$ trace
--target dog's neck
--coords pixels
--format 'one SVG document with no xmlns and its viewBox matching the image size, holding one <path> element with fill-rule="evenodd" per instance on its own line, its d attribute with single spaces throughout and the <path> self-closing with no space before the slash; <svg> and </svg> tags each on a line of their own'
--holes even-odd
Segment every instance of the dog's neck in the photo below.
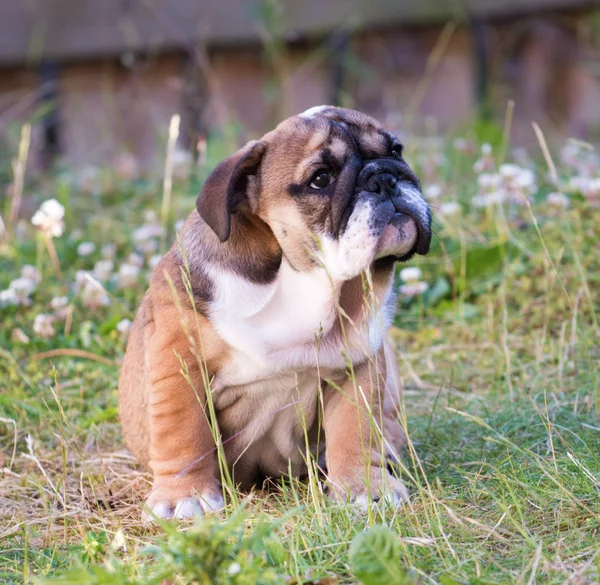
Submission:
<svg viewBox="0 0 600 585">
<path fill-rule="evenodd" d="M 188 251 L 190 269 L 200 290 L 208 291 L 202 309 L 219 335 L 243 361 L 231 362 L 247 364 L 228 382 L 242 383 L 279 372 L 299 370 L 319 364 L 324 367 L 342 370 L 348 356 L 357 363 L 378 352 L 395 310 L 395 295 L 392 289 L 393 263 L 376 262 L 368 272 L 342 282 L 335 282 L 323 267 L 317 264 L 309 271 L 295 270 L 268 238 L 261 243 L 261 225 L 251 224 L 244 227 L 255 231 L 249 239 L 246 232 L 238 241 L 238 226 L 232 230 L 233 238 L 224 243 L 209 239 L 205 230 L 210 228 L 192 216 L 181 231 L 182 248 Z"/>
<path fill-rule="evenodd" d="M 214 318 L 217 329 L 222 328 L 222 335 L 234 343 L 244 329 L 260 331 L 262 340 L 273 348 L 313 341 L 319 336 L 341 336 L 346 329 L 356 327 L 371 319 L 389 302 L 394 262 L 377 261 L 368 272 L 345 281 L 334 281 L 324 268 L 315 263 L 313 269 L 306 271 L 296 270 L 283 255 L 270 229 L 262 221 L 239 214 L 233 215 L 231 237 L 222 244 L 199 218 L 192 214 L 181 234 L 185 250 L 194 250 L 190 260 L 192 274 L 203 274 L 210 285 L 211 294 L 206 309 Z"/>
</svg>

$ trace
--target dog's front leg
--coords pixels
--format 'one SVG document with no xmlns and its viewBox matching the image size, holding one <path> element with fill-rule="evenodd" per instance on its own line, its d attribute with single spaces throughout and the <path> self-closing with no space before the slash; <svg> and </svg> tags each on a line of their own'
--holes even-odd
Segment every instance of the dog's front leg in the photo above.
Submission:
<svg viewBox="0 0 600 585">
<path fill-rule="evenodd" d="M 404 484 L 389 473 L 386 458 L 387 443 L 385 417 L 382 412 L 386 380 L 386 361 L 383 349 L 376 358 L 355 368 L 353 374 L 338 388 L 328 387 L 325 394 L 324 415 L 327 472 L 334 497 L 348 498 L 364 505 L 371 499 L 377 500 L 383 498 L 399 505 L 408 500 L 408 492 Z"/>
<path fill-rule="evenodd" d="M 190 326 L 196 323 L 192 309 L 186 317 L 173 305 L 163 306 L 153 312 L 153 322 L 147 333 L 148 417 L 150 446 L 149 453 L 149 465 L 153 474 L 153 488 L 146 502 L 148 515 L 166 518 L 185 518 L 204 511 L 222 508 L 224 503 L 218 478 L 215 442 L 211 430 L 206 409 L 206 395 L 201 368 L 206 362 L 203 356 L 198 355 L 198 348 L 191 348 L 188 326 L 184 327 L 185 319 Z"/>
</svg>

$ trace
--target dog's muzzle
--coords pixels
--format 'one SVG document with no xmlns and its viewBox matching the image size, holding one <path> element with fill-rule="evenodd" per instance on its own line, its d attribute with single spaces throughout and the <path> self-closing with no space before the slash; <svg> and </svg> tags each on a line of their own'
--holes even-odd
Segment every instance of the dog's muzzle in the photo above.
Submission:
<svg viewBox="0 0 600 585">
<path fill-rule="evenodd" d="M 392 161 L 386 159 L 379 161 L 373 161 L 367 164 L 358 175 L 357 190 L 358 197 L 368 197 L 375 209 L 373 219 L 381 228 L 391 223 L 401 224 L 409 218 L 413 220 L 417 228 L 417 238 L 413 249 L 410 253 L 426 254 L 429 250 L 431 241 L 431 213 L 429 207 L 421 195 L 420 186 L 417 178 L 407 165 L 401 161 Z"/>
</svg>

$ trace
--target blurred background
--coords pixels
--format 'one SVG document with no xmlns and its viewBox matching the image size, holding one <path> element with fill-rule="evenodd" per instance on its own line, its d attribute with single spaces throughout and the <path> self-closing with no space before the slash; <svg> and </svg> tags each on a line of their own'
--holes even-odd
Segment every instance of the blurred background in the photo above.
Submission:
<svg viewBox="0 0 600 585">
<path fill-rule="evenodd" d="M 32 124 L 29 166 L 46 167 L 58 159 L 74 166 L 113 164 L 117 157 L 130 156 L 147 171 L 163 163 L 170 116 L 181 113 L 180 149 L 202 152 L 207 136 L 226 133 L 238 143 L 265 132 L 283 118 L 314 105 L 332 103 L 360 109 L 379 118 L 401 133 L 460 133 L 479 124 L 502 126 L 510 99 L 514 102 L 511 140 L 519 146 L 536 142 L 530 121 L 537 121 L 549 138 L 570 136 L 594 142 L 600 137 L 600 2 L 585 0 L 1 0 L 0 5 L 0 159 L 8 162 L 18 149 L 20 127 L 27 121 Z"/>
</svg>

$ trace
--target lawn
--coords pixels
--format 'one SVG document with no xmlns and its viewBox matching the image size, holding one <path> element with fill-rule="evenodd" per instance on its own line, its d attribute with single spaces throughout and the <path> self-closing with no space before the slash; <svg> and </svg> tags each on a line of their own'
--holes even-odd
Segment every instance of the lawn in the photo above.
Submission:
<svg viewBox="0 0 600 585">
<path fill-rule="evenodd" d="M 27 174 L 22 201 L 33 200 L 37 215 L 11 223 L 11 203 L 20 192 L 17 179 L 5 204 L 5 234 L 0 244 L 0 552 L 0 583 L 184 583 L 279 584 L 290 583 L 441 584 L 600 583 L 600 325 L 600 161 L 589 145 L 566 140 L 546 147 L 543 137 L 528 152 L 508 146 L 507 131 L 474 125 L 459 136 L 409 138 L 406 157 L 420 176 L 434 215 L 435 231 L 432 253 L 409 264 L 422 272 L 397 273 L 401 293 L 395 325 L 389 335 L 397 352 L 403 382 L 408 441 L 401 472 L 413 498 L 401 511 L 378 505 L 366 510 L 329 502 L 316 478 L 304 483 L 291 481 L 237 498 L 224 512 L 187 525 L 146 526 L 140 523 L 140 506 L 151 482 L 124 447 L 118 423 L 116 388 L 129 325 L 159 254 L 175 236 L 177 222 L 192 210 L 203 178 L 229 147 L 217 137 L 208 141 L 206 160 L 192 168 L 184 155 L 173 156 L 173 193 L 165 199 L 160 173 L 142 175 L 130 157 L 120 157 L 110 168 L 60 169 L 48 176 Z"/>
</svg>

